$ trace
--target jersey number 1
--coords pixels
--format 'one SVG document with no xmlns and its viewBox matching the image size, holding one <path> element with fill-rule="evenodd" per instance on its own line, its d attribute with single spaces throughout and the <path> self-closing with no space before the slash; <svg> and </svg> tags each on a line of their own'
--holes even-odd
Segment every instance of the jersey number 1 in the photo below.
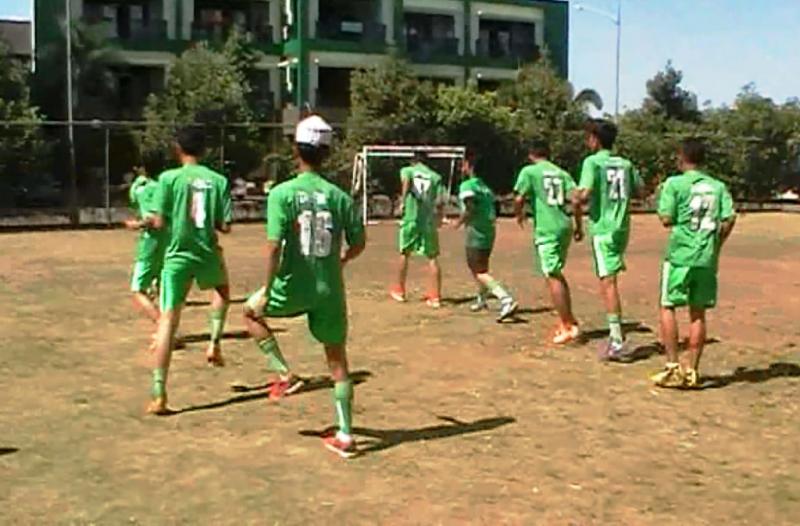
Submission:
<svg viewBox="0 0 800 526">
<path fill-rule="evenodd" d="M 315 212 L 310 210 L 306 210 L 299 215 L 298 220 L 300 231 L 300 248 L 302 256 L 325 257 L 330 256 L 332 245 L 332 239 L 333 221 L 332 214 L 328 211 Z"/>
<path fill-rule="evenodd" d="M 205 204 L 206 205 L 205 192 L 196 190 L 192 194 L 191 216 L 193 220 L 195 227 L 199 229 L 205 227 L 206 220 L 207 216 Z"/>
</svg>

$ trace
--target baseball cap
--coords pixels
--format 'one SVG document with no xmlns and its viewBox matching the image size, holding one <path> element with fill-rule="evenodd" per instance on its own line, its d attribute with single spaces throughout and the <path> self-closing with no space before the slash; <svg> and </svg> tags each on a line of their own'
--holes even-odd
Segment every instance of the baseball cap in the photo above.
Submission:
<svg viewBox="0 0 800 526">
<path fill-rule="evenodd" d="M 333 130 L 331 126 L 323 119 L 319 116 L 313 115 L 299 122 L 295 132 L 295 142 L 299 144 L 305 144 L 315 147 L 326 146 L 330 146 L 332 142 Z"/>
</svg>

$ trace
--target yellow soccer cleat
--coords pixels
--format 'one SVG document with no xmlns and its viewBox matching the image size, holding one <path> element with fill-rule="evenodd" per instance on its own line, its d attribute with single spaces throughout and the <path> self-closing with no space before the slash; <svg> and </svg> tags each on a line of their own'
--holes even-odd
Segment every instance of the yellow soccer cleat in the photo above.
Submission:
<svg viewBox="0 0 800 526">
<path fill-rule="evenodd" d="M 684 387 L 690 389 L 700 389 L 701 385 L 700 377 L 698 371 L 695 369 L 688 368 L 683 372 L 684 376 Z"/>
<path fill-rule="evenodd" d="M 685 375 L 679 363 L 667 363 L 662 371 L 651 376 L 650 379 L 656 386 L 664 388 L 683 388 L 685 385 Z"/>
</svg>

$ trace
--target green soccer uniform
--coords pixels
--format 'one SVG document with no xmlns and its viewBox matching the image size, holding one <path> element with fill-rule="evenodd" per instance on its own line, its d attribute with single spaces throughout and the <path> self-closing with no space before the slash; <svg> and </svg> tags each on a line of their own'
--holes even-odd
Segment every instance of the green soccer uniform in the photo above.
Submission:
<svg viewBox="0 0 800 526">
<path fill-rule="evenodd" d="M 202 165 L 186 165 L 180 168 L 167 171 L 160 175 L 158 193 L 154 211 L 165 219 L 169 233 L 162 275 L 161 310 L 172 310 L 182 305 L 193 281 L 203 290 L 227 285 L 227 274 L 221 248 L 218 243 L 217 228 L 232 221 L 232 204 L 228 180 L 223 176 Z"/>
<path fill-rule="evenodd" d="M 721 244 L 720 229 L 722 223 L 732 218 L 734 214 L 732 197 L 724 183 L 700 171 L 690 171 L 678 176 L 670 177 L 663 185 L 658 204 L 658 215 L 672 220 L 672 227 L 662 270 L 661 285 L 661 304 L 666 307 L 689 306 L 700 308 L 713 308 L 717 303 L 717 272 Z"/>
<path fill-rule="evenodd" d="M 439 241 L 437 223 L 437 207 L 443 191 L 442 177 L 437 173 L 422 163 L 403 168 L 400 173 L 401 181 L 410 181 L 410 189 L 406 196 L 404 203 L 404 212 L 398 238 L 399 251 L 404 254 L 414 252 L 428 258 L 436 258 L 439 254 Z"/>
<path fill-rule="evenodd" d="M 579 184 L 580 188 L 591 190 L 588 214 L 590 221 L 589 232 L 592 238 L 595 271 L 599 278 L 616 275 L 625 269 L 624 254 L 628 244 L 630 229 L 630 216 L 629 209 L 632 195 L 644 185 L 638 172 L 629 160 L 613 155 L 607 150 L 600 150 L 584 160 Z"/>
<path fill-rule="evenodd" d="M 147 292 L 159 278 L 162 268 L 166 243 L 166 236 L 163 231 L 146 229 L 139 234 L 136 246 L 136 256 L 131 281 L 131 291 L 136 292 Z M 139 176 L 134 180 L 129 193 L 129 203 L 140 220 L 151 214 L 154 209 L 158 186 L 158 181 L 144 176 Z"/>
<path fill-rule="evenodd" d="M 495 227 L 496 215 L 494 193 L 479 176 L 472 176 L 461 183 L 459 189 L 459 198 L 462 208 L 466 211 L 467 201 L 472 201 L 472 212 L 466 225 L 466 247 L 483 250 L 492 250 L 494 243 L 496 231 Z"/>
<path fill-rule="evenodd" d="M 351 197 L 339 188 L 314 172 L 305 172 L 288 181 L 275 186 L 269 194 L 267 210 L 267 237 L 271 241 L 284 243 L 280 267 L 273 281 L 264 314 L 269 317 L 291 317 L 307 314 L 310 331 L 317 340 L 324 344 L 340 344 L 345 342 L 347 334 L 347 310 L 341 260 L 343 236 L 350 246 L 364 244 L 365 231 Z"/>
<path fill-rule="evenodd" d="M 540 161 L 522 169 L 518 176 L 514 189 L 517 194 L 527 198 L 532 210 L 535 227 L 535 247 L 541 271 L 545 276 L 557 276 L 561 274 L 565 266 L 572 235 L 572 223 L 565 207 L 569 196 L 576 186 L 572 177 L 558 166 L 548 161 Z"/>
</svg>

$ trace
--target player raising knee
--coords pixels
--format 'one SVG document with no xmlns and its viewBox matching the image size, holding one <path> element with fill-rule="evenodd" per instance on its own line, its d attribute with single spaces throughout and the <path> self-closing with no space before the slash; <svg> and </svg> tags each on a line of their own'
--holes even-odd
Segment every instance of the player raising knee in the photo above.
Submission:
<svg viewBox="0 0 800 526">
<path fill-rule="evenodd" d="M 356 445 L 351 433 L 353 386 L 349 376 L 346 349 L 347 327 L 347 307 L 342 265 L 364 252 L 365 244 L 364 227 L 349 195 L 320 175 L 321 165 L 330 152 L 333 129 L 319 116 L 311 116 L 298 123 L 295 135 L 294 153 L 300 171 L 296 177 L 274 187 L 269 194 L 267 210 L 267 259 L 265 285 L 249 298 L 245 306 L 245 323 L 261 352 L 266 356 L 268 368 L 279 374 L 279 380 L 271 385 L 270 399 L 276 400 L 299 389 L 303 384 L 291 371 L 265 318 L 306 315 L 311 333 L 324 347 L 329 368 L 334 381 L 334 397 L 339 432 L 325 438 L 324 445 L 346 459 L 356 454 Z M 344 235 L 349 247 L 342 255 L 342 239 Z"/>
<path fill-rule="evenodd" d="M 164 231 L 146 227 L 145 219 L 155 207 L 155 201 L 158 185 L 158 181 L 150 177 L 146 173 L 140 175 L 133 181 L 129 194 L 130 204 L 135 209 L 137 218 L 126 221 L 125 226 L 130 229 L 140 231 L 136 246 L 136 254 L 131 281 L 134 307 L 143 314 L 157 327 L 160 312 L 158 307 L 151 299 L 151 292 L 156 291 L 162 267 L 167 238 Z M 151 351 L 155 344 L 155 339 L 152 340 Z"/>
<path fill-rule="evenodd" d="M 498 322 L 508 319 L 517 311 L 518 305 L 509 292 L 489 274 L 489 263 L 494 243 L 496 230 L 495 225 L 496 215 L 494 193 L 474 171 L 474 155 L 470 151 L 462 162 L 462 172 L 464 179 L 459 188 L 459 197 L 462 207 L 461 215 L 454 225 L 456 229 L 466 224 L 466 254 L 467 264 L 478 286 L 478 294 L 475 302 L 470 308 L 474 313 L 488 308 L 487 298 L 489 293 L 494 295 L 502 302 Z"/>
<path fill-rule="evenodd" d="M 579 241 L 583 238 L 581 215 L 575 214 L 575 230 L 566 209 L 567 200 L 576 187 L 574 180 L 568 173 L 548 160 L 550 153 L 549 145 L 544 141 L 534 141 L 529 150 L 529 158 L 530 164 L 522 169 L 515 185 L 515 212 L 518 224 L 523 227 L 526 219 L 525 210 L 526 201 L 530 203 L 534 222 L 534 244 L 541 271 L 546 280 L 549 291 L 560 320 L 553 337 L 553 344 L 565 344 L 576 339 L 579 335 L 579 327 L 572 311 L 570 288 L 563 274 L 572 237 Z"/>
<path fill-rule="evenodd" d="M 701 171 L 706 155 L 704 144 L 695 138 L 683 141 L 679 154 L 681 175 L 671 177 L 663 184 L 658 205 L 658 214 L 664 226 L 671 230 L 665 258 L 662 269 L 660 303 L 661 307 L 660 326 L 667 357 L 665 369 L 651 378 L 660 387 L 699 387 L 699 365 L 706 338 L 706 310 L 715 307 L 717 300 L 718 264 L 721 247 L 730 235 L 735 223 L 735 215 L 731 196 L 724 183 Z M 682 366 L 678 360 L 678 328 L 674 308 L 688 306 L 690 318 L 689 361 Z"/>
<path fill-rule="evenodd" d="M 168 414 L 166 385 L 171 356 L 182 308 L 193 281 L 203 290 L 213 289 L 210 323 L 211 337 L 206 357 L 210 365 L 223 366 L 220 344 L 229 300 L 228 276 L 216 232 L 229 233 L 232 216 L 232 206 L 228 181 L 225 177 L 198 163 L 205 150 L 205 138 L 203 130 L 196 128 L 187 128 L 178 131 L 174 151 L 182 167 L 164 172 L 160 175 L 154 215 L 145 219 L 149 226 L 166 229 L 169 235 L 161 278 L 161 311 L 155 352 L 156 365 L 153 372 L 152 397 L 148 412 L 155 414 Z"/>
<path fill-rule="evenodd" d="M 398 236 L 400 257 L 398 263 L 397 283 L 390 289 L 390 297 L 399 302 L 406 302 L 406 284 L 409 255 L 416 253 L 428 259 L 430 275 L 430 285 L 425 297 L 428 306 L 439 309 L 441 301 L 441 270 L 438 262 L 439 250 L 439 236 L 438 229 L 441 223 L 443 211 L 442 195 L 443 189 L 441 176 L 425 164 L 426 156 L 421 152 L 416 152 L 411 165 L 402 169 L 400 174 L 402 187 L 401 198 L 403 216 Z"/>
<path fill-rule="evenodd" d="M 591 239 L 595 272 L 600 281 L 600 287 L 607 314 L 610 337 L 601 354 L 602 360 L 618 360 L 624 353 L 625 339 L 622 324 L 622 310 L 618 287 L 617 275 L 626 269 L 624 259 L 630 232 L 630 205 L 632 197 L 643 189 L 643 184 L 638 172 L 630 161 L 612 153 L 618 131 L 615 124 L 603 120 L 594 120 L 587 124 L 586 137 L 587 145 L 594 153 L 584 160 L 578 189 L 573 197 L 574 215 L 582 214 L 582 206 L 588 204 L 588 213 L 590 221 L 589 231 Z"/>
</svg>

